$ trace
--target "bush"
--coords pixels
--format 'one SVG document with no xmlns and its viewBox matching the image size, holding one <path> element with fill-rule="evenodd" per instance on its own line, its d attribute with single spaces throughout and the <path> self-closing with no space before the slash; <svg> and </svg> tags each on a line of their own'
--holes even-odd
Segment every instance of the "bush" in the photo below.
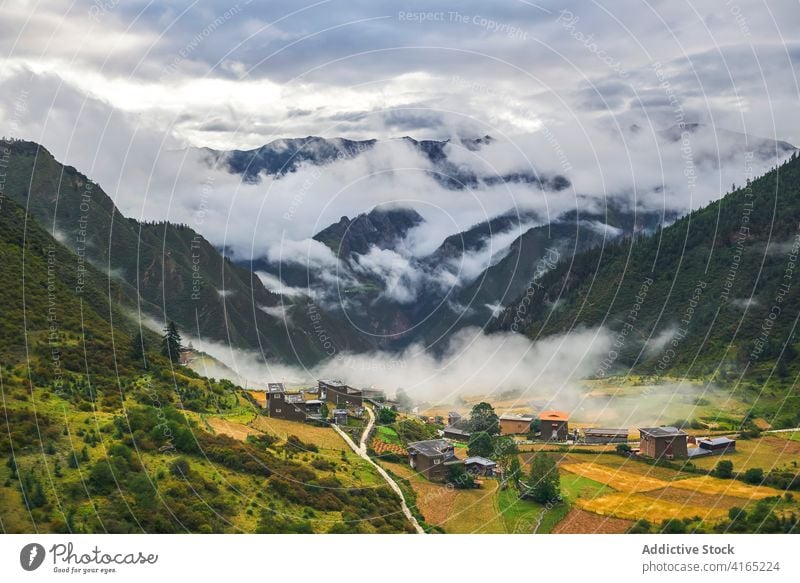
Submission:
<svg viewBox="0 0 800 583">
<path fill-rule="evenodd" d="M 761 484 L 764 480 L 764 474 L 763 469 L 759 468 L 749 468 L 744 474 L 742 478 L 744 482 L 753 485 L 757 485 Z"/>
<path fill-rule="evenodd" d="M 715 468 L 712 472 L 712 475 L 718 478 L 729 479 L 733 477 L 733 463 L 729 460 L 722 460 L 717 463 Z"/>
<path fill-rule="evenodd" d="M 397 418 L 397 412 L 389 408 L 383 407 L 379 410 L 378 417 L 378 423 L 385 425 L 391 424 L 395 422 Z"/>
</svg>

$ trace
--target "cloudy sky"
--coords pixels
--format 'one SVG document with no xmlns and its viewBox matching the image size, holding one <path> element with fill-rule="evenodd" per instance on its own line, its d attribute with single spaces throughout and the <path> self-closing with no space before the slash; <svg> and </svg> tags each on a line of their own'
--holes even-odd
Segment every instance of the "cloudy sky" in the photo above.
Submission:
<svg viewBox="0 0 800 583">
<path fill-rule="evenodd" d="M 703 188 L 691 193 L 673 178 L 682 176 L 680 152 L 666 153 L 652 135 L 681 121 L 705 123 L 712 129 L 694 148 L 699 157 L 727 149 L 730 136 L 717 128 L 800 143 L 797 66 L 800 55 L 800 12 L 796 1 L 664 2 L 528 2 L 325 0 L 314 2 L 148 2 L 105 0 L 78 2 L 8 0 L 0 11 L 0 120 L 4 134 L 35 140 L 100 182 L 127 215 L 188 221 L 214 241 L 258 256 L 277 239 L 302 240 L 342 215 L 366 211 L 372 204 L 402 198 L 415 200 L 429 220 L 443 226 L 431 240 L 526 201 L 550 213 L 572 202 L 548 200 L 546 193 L 478 192 L 457 199 L 416 173 L 375 178 L 375 168 L 424 165 L 401 147 L 381 150 L 382 160 L 345 165 L 303 192 L 303 208 L 290 222 L 271 220 L 296 206 L 301 179 L 249 188 L 228 177 L 198 174 L 187 145 L 227 149 L 256 147 L 277 138 L 313 135 L 357 138 L 494 136 L 497 147 L 478 156 L 454 149 L 450 154 L 467 164 L 514 170 L 527 165 L 568 175 L 577 191 L 601 195 L 639 191 L 637 204 L 655 192 L 669 194 L 654 202 L 684 209 L 708 202 L 744 174 L 745 164 L 734 158 L 724 170 L 704 174 Z M 200 203 L 215 220 L 196 221 Z"/>
</svg>

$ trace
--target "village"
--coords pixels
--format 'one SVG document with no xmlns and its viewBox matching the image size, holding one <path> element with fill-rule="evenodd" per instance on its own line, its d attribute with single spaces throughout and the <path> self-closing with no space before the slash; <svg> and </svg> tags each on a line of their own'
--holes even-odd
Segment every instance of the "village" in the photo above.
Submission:
<svg viewBox="0 0 800 583">
<path fill-rule="evenodd" d="M 242 390 L 261 419 L 260 429 L 303 435 L 333 430 L 353 452 L 378 467 L 402 495 L 421 530 L 432 532 L 645 532 L 650 528 L 684 529 L 724 523 L 731 511 L 755 508 L 761 500 L 780 501 L 781 512 L 794 517 L 797 504 L 787 490 L 795 489 L 800 449 L 796 434 L 767 430 L 762 434 L 748 421 L 747 430 L 721 424 L 682 422 L 627 427 L 587 422 L 585 411 L 554 410 L 522 398 L 479 396 L 446 404 L 416 402 L 400 391 L 391 397 L 377 388 L 356 388 L 338 380 L 320 380 L 314 385 L 290 385 L 272 381 L 263 388 Z"/>
</svg>

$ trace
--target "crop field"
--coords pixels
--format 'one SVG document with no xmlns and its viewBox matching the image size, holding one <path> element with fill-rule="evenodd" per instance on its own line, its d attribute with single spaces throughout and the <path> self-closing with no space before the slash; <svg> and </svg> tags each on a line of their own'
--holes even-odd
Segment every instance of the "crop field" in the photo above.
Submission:
<svg viewBox="0 0 800 583">
<path fill-rule="evenodd" d="M 600 464 L 584 463 L 573 464 L 569 463 L 559 466 L 564 470 L 609 486 L 618 491 L 631 493 L 642 492 L 663 488 L 669 485 L 669 482 L 648 476 L 633 473 Z"/>
<path fill-rule="evenodd" d="M 377 438 L 373 438 L 370 444 L 370 446 L 377 454 L 392 453 L 403 456 L 407 454 L 406 450 L 402 446 L 391 443 L 388 443 Z"/>
<path fill-rule="evenodd" d="M 625 533 L 633 523 L 632 521 L 606 516 L 601 516 L 576 507 L 571 509 L 567 515 L 558 523 L 552 531 L 555 534 L 618 534 Z"/>
<path fill-rule="evenodd" d="M 703 493 L 730 496 L 747 500 L 756 500 L 771 497 L 780 497 L 783 493 L 780 491 L 769 487 L 749 485 L 737 480 L 726 480 L 715 478 L 708 476 L 700 476 L 698 477 L 676 481 L 670 484 L 675 488 L 684 489 Z"/>
<path fill-rule="evenodd" d="M 723 518 L 727 515 L 727 510 L 722 508 L 710 508 L 697 505 L 681 503 L 657 498 L 640 493 L 618 492 L 595 498 L 588 499 L 582 498 L 577 500 L 576 505 L 585 510 L 604 516 L 610 516 L 630 520 L 636 520 L 646 518 L 651 521 L 661 521 L 676 518 L 680 519 L 698 517 L 704 520 L 717 520 Z"/>
<path fill-rule="evenodd" d="M 761 468 L 766 471 L 788 465 L 800 464 L 800 442 L 791 440 L 792 433 L 783 433 L 779 434 L 765 435 L 758 439 L 746 440 L 737 440 L 735 453 L 726 454 L 722 456 L 708 456 L 694 460 L 695 466 L 705 469 L 713 469 L 722 458 L 731 461 L 734 466 L 734 471 L 742 471 L 752 468 Z"/>
<path fill-rule="evenodd" d="M 345 443 L 333 429 L 326 427 L 318 427 L 304 423 L 300 423 L 279 419 L 258 415 L 251 424 L 253 428 L 273 434 L 284 440 L 290 435 L 295 435 L 303 441 L 314 444 L 321 448 L 343 450 L 349 449 Z"/>
</svg>

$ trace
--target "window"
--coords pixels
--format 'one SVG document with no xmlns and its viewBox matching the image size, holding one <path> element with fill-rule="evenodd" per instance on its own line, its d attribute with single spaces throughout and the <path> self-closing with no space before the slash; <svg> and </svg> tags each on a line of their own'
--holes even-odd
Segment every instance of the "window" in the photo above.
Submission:
<svg viewBox="0 0 800 583">
<path fill-rule="evenodd" d="M 441 463 L 441 460 L 439 459 L 434 459 L 433 461 L 435 465 L 437 465 Z"/>
</svg>

